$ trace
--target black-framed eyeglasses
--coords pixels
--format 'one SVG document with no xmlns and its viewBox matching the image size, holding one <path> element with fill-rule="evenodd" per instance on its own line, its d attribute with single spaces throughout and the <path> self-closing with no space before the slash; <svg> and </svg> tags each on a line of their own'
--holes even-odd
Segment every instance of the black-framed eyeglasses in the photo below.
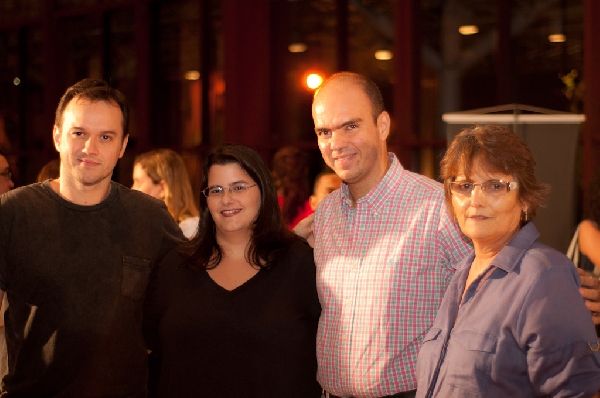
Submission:
<svg viewBox="0 0 600 398">
<path fill-rule="evenodd" d="M 508 182 L 500 180 L 489 180 L 481 183 L 475 183 L 468 181 L 456 181 L 450 182 L 450 188 L 452 193 L 457 194 L 461 196 L 470 197 L 476 186 L 480 186 L 483 193 L 489 196 L 501 196 L 509 191 L 517 188 L 518 184 L 516 181 Z"/>
<path fill-rule="evenodd" d="M 0 176 L 2 176 L 9 180 L 12 179 L 12 171 L 10 169 L 6 169 L 0 172 Z"/>
<path fill-rule="evenodd" d="M 257 186 L 257 184 L 252 184 L 252 185 L 245 183 L 242 182 L 233 184 L 227 188 L 222 187 L 217 185 L 208 187 L 201 191 L 205 197 L 209 198 L 210 197 L 220 197 L 224 195 L 226 189 L 230 195 L 238 195 L 242 194 L 246 192 L 251 188 Z"/>
</svg>

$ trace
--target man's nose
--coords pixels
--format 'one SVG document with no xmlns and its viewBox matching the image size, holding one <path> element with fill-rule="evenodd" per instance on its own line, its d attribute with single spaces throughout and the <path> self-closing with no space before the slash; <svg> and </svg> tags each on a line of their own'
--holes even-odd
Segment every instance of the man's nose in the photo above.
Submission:
<svg viewBox="0 0 600 398">
<path fill-rule="evenodd" d="M 84 152 L 88 154 L 95 154 L 97 150 L 97 145 L 92 137 L 90 137 L 86 142 L 84 148 Z"/>
<path fill-rule="evenodd" d="M 330 144 L 332 151 L 336 151 L 347 146 L 347 141 L 343 133 L 334 131 L 332 134 Z"/>
</svg>

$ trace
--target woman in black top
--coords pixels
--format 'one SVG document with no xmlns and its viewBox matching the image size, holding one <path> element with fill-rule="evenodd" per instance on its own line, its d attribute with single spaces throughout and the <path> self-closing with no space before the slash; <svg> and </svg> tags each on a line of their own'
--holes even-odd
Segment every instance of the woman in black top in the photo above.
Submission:
<svg viewBox="0 0 600 398">
<path fill-rule="evenodd" d="M 320 308 L 316 288 L 312 249 L 285 226 L 278 205 L 276 190 L 269 170 L 256 152 L 242 145 L 224 145 L 210 154 L 204 167 L 200 206 L 202 210 L 198 235 L 176 253 L 172 253 L 174 261 L 180 254 L 184 260 L 168 262 L 174 265 L 157 270 L 153 277 L 146 298 L 145 332 L 150 349 L 159 351 L 162 358 L 159 397 L 320 397 L 321 390 L 316 380 L 316 333 Z"/>
</svg>

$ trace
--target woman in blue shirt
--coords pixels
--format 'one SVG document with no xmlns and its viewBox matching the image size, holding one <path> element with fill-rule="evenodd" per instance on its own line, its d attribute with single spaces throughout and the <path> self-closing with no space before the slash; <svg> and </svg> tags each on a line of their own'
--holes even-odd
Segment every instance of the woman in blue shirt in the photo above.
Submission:
<svg viewBox="0 0 600 398">
<path fill-rule="evenodd" d="M 600 389 L 600 345 L 590 315 L 578 290 L 580 282 L 574 265 L 561 253 L 536 241 L 539 235 L 532 221 L 549 187 L 536 181 L 534 173 L 535 160 L 523 141 L 505 126 L 476 126 L 462 131 L 451 144 L 441 164 L 441 175 L 444 181 L 447 205 L 466 236 L 472 240 L 475 253 L 461 262 L 445 295 L 433 326 L 424 338 L 417 365 L 418 388 L 417 397 L 487 397 L 590 396 Z"/>
</svg>

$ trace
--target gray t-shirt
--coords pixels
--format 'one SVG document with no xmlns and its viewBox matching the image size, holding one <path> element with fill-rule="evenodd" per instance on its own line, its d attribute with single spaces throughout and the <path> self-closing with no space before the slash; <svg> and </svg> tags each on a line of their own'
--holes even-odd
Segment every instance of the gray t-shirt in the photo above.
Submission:
<svg viewBox="0 0 600 398">
<path fill-rule="evenodd" d="M 96 206 L 80 206 L 67 201 L 54 192 L 47 181 L 16 189 L 0 197 L 0 289 L 5 290 L 8 303 L 5 319 L 9 374 L 3 375 L 2 386 L 5 396 L 39 396 L 100 397 L 114 396 L 145 397 L 147 352 L 141 333 L 143 299 L 150 273 L 158 262 L 183 239 L 181 231 L 162 202 L 113 182 L 108 197 Z"/>
</svg>

